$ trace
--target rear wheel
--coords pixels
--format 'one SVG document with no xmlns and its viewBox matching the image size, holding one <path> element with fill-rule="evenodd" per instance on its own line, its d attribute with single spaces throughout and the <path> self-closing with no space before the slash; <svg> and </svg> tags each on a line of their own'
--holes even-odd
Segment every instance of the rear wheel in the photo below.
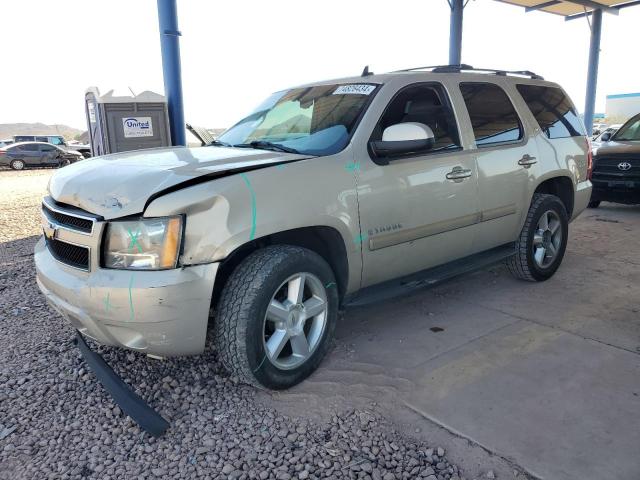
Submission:
<svg viewBox="0 0 640 480">
<path fill-rule="evenodd" d="M 594 208 L 592 209 L 598 208 L 601 202 L 600 200 L 592 200 L 587 204 L 588 208 Z"/>
<path fill-rule="evenodd" d="M 243 382 L 273 389 L 284 389 L 299 383 L 316 369 L 329 348 L 338 315 L 338 296 L 333 272 L 327 263 L 315 252 L 295 246 L 279 245 L 264 248 L 249 255 L 234 271 L 224 287 L 216 313 L 214 332 L 215 344 L 223 365 Z"/>
<path fill-rule="evenodd" d="M 543 281 L 548 279 L 556 272 L 562 261 L 566 247 L 568 234 L 568 216 L 563 203 L 557 196 L 545 194 L 534 194 L 525 223 L 516 244 L 515 254 L 507 260 L 507 265 L 512 274 L 518 278 L 529 281 Z"/>
<path fill-rule="evenodd" d="M 22 170 L 25 168 L 25 164 L 23 160 L 15 159 L 17 160 L 12 160 L 10 163 L 10 167 L 15 170 Z"/>
</svg>

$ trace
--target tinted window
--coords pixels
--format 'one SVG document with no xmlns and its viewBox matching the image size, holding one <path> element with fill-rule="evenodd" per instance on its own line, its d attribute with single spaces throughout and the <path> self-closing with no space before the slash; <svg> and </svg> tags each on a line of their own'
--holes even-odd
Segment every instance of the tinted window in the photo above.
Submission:
<svg viewBox="0 0 640 480">
<path fill-rule="evenodd" d="M 41 142 L 48 142 L 48 137 L 44 136 L 36 136 L 35 139 L 36 141 Z"/>
<path fill-rule="evenodd" d="M 21 146 L 21 150 L 26 151 L 38 151 L 39 149 L 37 144 L 27 144 Z"/>
<path fill-rule="evenodd" d="M 14 141 L 17 142 L 29 141 L 33 141 L 35 137 L 33 136 L 29 136 L 23 135 L 21 136 L 19 135 L 14 137 Z"/>
<path fill-rule="evenodd" d="M 495 84 L 483 83 L 462 83 L 460 87 L 471 121 L 477 146 L 487 146 L 507 142 L 516 141 L 522 138 L 523 132 L 520 120 L 510 100 L 504 90 Z"/>
<path fill-rule="evenodd" d="M 40 145 L 40 151 L 47 152 L 53 151 L 57 149 L 54 146 L 50 145 Z"/>
<path fill-rule="evenodd" d="M 517 88 L 533 114 L 542 130 L 550 139 L 577 136 L 585 136 L 586 132 L 576 112 L 575 108 L 570 100 L 561 89 L 557 88 L 522 84 L 518 84 Z"/>
<path fill-rule="evenodd" d="M 385 128 L 399 123 L 416 122 L 429 126 L 434 134 L 435 142 L 432 151 L 455 148 L 459 147 L 458 131 L 454 116 L 449 103 L 448 97 L 440 84 L 418 84 L 407 87 L 399 92 L 392 100 L 387 107 L 372 135 L 371 140 L 381 140 Z"/>
</svg>

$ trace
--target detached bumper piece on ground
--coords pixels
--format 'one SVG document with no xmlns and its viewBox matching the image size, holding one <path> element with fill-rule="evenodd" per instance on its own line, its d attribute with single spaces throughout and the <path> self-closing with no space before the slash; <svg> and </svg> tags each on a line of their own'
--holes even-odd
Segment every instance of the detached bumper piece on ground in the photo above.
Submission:
<svg viewBox="0 0 640 480">
<path fill-rule="evenodd" d="M 144 430 L 155 437 L 161 437 L 170 425 L 166 420 L 153 409 L 139 396 L 129 388 L 126 384 L 113 370 L 104 360 L 100 355 L 92 351 L 86 343 L 79 331 L 74 341 L 81 352 L 84 359 L 89 366 L 120 408 L 140 426 Z"/>
</svg>

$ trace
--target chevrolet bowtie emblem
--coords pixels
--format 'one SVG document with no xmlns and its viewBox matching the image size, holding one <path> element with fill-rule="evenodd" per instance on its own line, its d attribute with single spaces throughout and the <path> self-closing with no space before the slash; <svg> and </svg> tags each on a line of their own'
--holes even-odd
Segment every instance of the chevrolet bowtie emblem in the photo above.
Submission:
<svg viewBox="0 0 640 480">
<path fill-rule="evenodd" d="M 54 239 L 57 237 L 57 233 L 58 231 L 56 225 L 53 224 L 49 222 L 44 222 L 43 225 L 43 232 L 45 236 L 49 239 Z"/>
</svg>

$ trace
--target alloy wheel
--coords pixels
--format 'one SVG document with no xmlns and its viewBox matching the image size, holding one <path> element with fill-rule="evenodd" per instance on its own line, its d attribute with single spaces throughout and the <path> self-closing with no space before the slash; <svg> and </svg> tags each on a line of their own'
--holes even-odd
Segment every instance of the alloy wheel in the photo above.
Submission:
<svg viewBox="0 0 640 480">
<path fill-rule="evenodd" d="M 273 295 L 265 314 L 263 330 L 263 339 L 266 356 L 271 363 L 279 369 L 286 370 L 295 368 L 301 365 L 310 358 L 320 343 L 327 323 L 328 303 L 326 291 L 320 279 L 311 273 L 296 273 L 283 282 Z"/>
<path fill-rule="evenodd" d="M 534 260 L 539 268 L 548 268 L 555 260 L 562 244 L 562 240 L 563 232 L 561 226 L 561 221 L 559 216 L 554 210 L 548 210 L 542 214 L 539 220 L 533 238 L 533 252 Z"/>
</svg>

